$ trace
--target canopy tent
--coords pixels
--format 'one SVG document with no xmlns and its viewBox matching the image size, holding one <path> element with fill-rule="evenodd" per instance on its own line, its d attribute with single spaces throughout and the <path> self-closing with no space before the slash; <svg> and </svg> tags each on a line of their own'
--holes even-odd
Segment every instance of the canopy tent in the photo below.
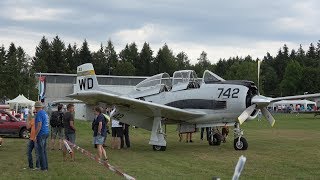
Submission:
<svg viewBox="0 0 320 180">
<path fill-rule="evenodd" d="M 14 99 L 7 101 L 6 100 L 6 104 L 9 104 L 11 108 L 12 107 L 15 105 L 16 105 L 16 113 L 18 109 L 19 104 L 21 106 L 34 106 L 35 102 L 26 98 L 24 95 L 20 95 L 18 96 Z"/>
<path fill-rule="evenodd" d="M 303 110 L 307 110 L 305 109 L 309 106 L 312 109 L 315 105 L 316 107 L 316 102 L 310 101 L 305 99 L 303 100 L 284 100 L 276 102 L 270 105 L 273 108 L 278 106 L 282 106 L 282 108 L 285 107 L 292 106 L 293 108 L 293 110 L 299 110 L 297 109 L 296 108 L 297 105 L 302 106 L 303 106 Z"/>
</svg>

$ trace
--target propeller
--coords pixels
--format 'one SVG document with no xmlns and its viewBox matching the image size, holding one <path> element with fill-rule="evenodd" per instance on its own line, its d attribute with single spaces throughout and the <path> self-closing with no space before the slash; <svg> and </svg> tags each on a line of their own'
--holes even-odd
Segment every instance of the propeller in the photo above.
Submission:
<svg viewBox="0 0 320 180">
<path fill-rule="evenodd" d="M 275 120 L 271 114 L 267 109 L 266 107 L 271 103 L 272 99 L 261 95 L 255 95 L 251 100 L 252 105 L 245 109 L 238 118 L 238 123 L 239 121 L 240 125 L 249 118 L 252 113 L 257 109 L 260 109 L 263 115 L 269 122 L 271 126 L 273 126 L 275 122 Z"/>
<path fill-rule="evenodd" d="M 251 103 L 252 105 L 246 108 L 241 114 L 238 118 L 238 123 L 239 121 L 240 125 L 249 118 L 252 113 L 257 109 L 260 109 L 264 117 L 267 119 L 271 126 L 273 126 L 275 122 L 275 120 L 271 114 L 267 109 L 266 107 L 270 104 L 273 99 L 271 98 L 260 95 L 259 91 L 260 75 L 260 67 L 261 61 L 258 61 L 258 95 L 253 96 L 251 100 Z"/>
</svg>

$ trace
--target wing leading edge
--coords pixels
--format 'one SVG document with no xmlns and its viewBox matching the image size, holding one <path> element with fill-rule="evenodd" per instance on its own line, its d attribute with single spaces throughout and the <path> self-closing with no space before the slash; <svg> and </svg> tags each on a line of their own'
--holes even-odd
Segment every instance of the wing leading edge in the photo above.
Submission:
<svg viewBox="0 0 320 180">
<path fill-rule="evenodd" d="M 173 120 L 177 120 L 184 121 L 206 115 L 204 112 L 190 111 L 173 107 L 168 106 L 145 101 L 117 95 L 105 92 L 94 90 L 90 91 L 83 91 L 74 93 L 68 96 L 69 97 L 77 99 L 93 105 L 100 103 L 105 103 L 110 105 L 114 105 L 121 106 L 126 108 L 130 111 L 141 114 L 145 116 L 152 117 L 160 117 L 167 118 Z"/>
</svg>

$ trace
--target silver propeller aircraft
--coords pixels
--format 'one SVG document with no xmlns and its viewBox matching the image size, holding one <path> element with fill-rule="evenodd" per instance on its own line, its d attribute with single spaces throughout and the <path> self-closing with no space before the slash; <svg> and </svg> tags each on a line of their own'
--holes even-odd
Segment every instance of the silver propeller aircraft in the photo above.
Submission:
<svg viewBox="0 0 320 180">
<path fill-rule="evenodd" d="M 282 100 L 296 99 L 314 97 L 320 97 L 320 93 L 304 95 L 273 98 L 267 97 L 260 95 L 257 88 L 253 82 L 242 80 L 225 80 L 210 71 L 206 70 L 203 75 L 202 81 L 199 81 L 196 74 L 193 70 L 183 70 L 174 72 L 172 79 L 167 73 L 158 74 L 148 78 L 136 85 L 134 91 L 128 94 L 124 95 L 120 93 L 105 90 L 99 87 L 95 72 L 92 64 L 88 63 L 77 67 L 77 84 L 75 92 L 68 96 L 82 101 L 87 104 L 95 105 L 103 103 L 107 105 L 114 105 L 118 111 L 112 117 L 124 123 L 136 126 L 151 131 L 151 135 L 149 144 L 153 145 L 153 149 L 157 151 L 164 151 L 166 148 L 166 141 L 162 126 L 164 124 L 179 124 L 181 128 L 192 125 L 195 128 L 210 127 L 211 131 L 208 141 L 210 145 L 220 145 L 221 141 L 221 136 L 213 130 L 213 127 L 230 126 L 234 126 L 234 148 L 237 150 L 246 150 L 248 146 L 247 140 L 243 137 L 243 130 L 240 129 L 240 125 L 247 120 L 256 119 L 259 109 L 273 127 L 275 120 L 271 114 L 266 108 L 270 103 Z"/>
</svg>

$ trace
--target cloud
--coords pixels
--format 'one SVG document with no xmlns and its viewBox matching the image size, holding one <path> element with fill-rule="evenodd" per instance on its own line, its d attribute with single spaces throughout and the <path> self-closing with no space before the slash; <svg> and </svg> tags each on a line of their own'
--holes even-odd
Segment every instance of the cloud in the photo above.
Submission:
<svg viewBox="0 0 320 180">
<path fill-rule="evenodd" d="M 290 13 L 286 13 L 281 17 L 277 19 L 274 19 L 273 26 L 275 27 L 275 31 L 285 32 L 289 33 L 302 34 L 315 36 L 316 35 L 320 35 L 320 28 L 319 30 L 320 22 L 319 23 L 318 19 L 320 16 L 320 12 L 315 9 L 314 7 L 319 7 L 320 3 L 317 1 L 300 1 L 302 2 L 293 3 L 290 5 L 288 9 Z"/>
<path fill-rule="evenodd" d="M 145 42 L 156 43 L 161 42 L 165 42 L 172 34 L 174 30 L 172 28 L 166 27 L 156 24 L 146 24 L 139 28 L 133 29 L 128 29 L 120 30 L 119 32 L 115 32 L 111 37 L 113 38 L 120 43 L 128 43 L 135 42 L 140 44 Z"/>
<path fill-rule="evenodd" d="M 34 7 L 30 7 L 28 8 L 16 6 L 17 7 L 11 7 L 7 8 L 3 11 L 2 11 L 1 15 L 9 19 L 17 21 L 57 21 L 61 19 L 70 12 L 68 11 L 70 10 L 62 9 L 46 8 Z"/>
<path fill-rule="evenodd" d="M 44 34 L 50 42 L 57 35 L 66 43 L 76 43 L 80 49 L 84 38 L 88 41 L 91 51 L 99 50 L 101 41 L 105 46 L 107 40 L 111 39 L 118 53 L 129 43 L 136 42 L 140 51 L 144 42 L 148 42 L 155 55 L 166 42 L 175 54 L 185 51 L 194 64 L 202 51 L 206 51 L 210 60 L 214 63 L 220 58 L 227 58 L 235 56 L 249 56 L 261 58 L 269 51 L 273 56 L 285 43 L 290 48 L 298 49 L 300 43 L 307 46 L 312 42 L 318 40 L 320 33 L 318 17 L 320 17 L 320 13 L 317 9 L 320 5 L 316 0 L 297 1 L 283 0 L 273 2 L 246 0 L 239 2 L 228 3 L 223 1 L 212 1 L 206 0 L 199 2 L 178 0 L 172 1 L 166 0 L 162 1 L 146 0 L 133 1 L 129 0 L 91 1 L 80 0 L 60 1 L 43 1 L 19 0 L 15 1 L 3 0 L 0 4 L 0 45 L 4 44 L 7 48 L 11 42 L 23 47 L 29 55 L 34 55 L 35 48 Z"/>
</svg>

